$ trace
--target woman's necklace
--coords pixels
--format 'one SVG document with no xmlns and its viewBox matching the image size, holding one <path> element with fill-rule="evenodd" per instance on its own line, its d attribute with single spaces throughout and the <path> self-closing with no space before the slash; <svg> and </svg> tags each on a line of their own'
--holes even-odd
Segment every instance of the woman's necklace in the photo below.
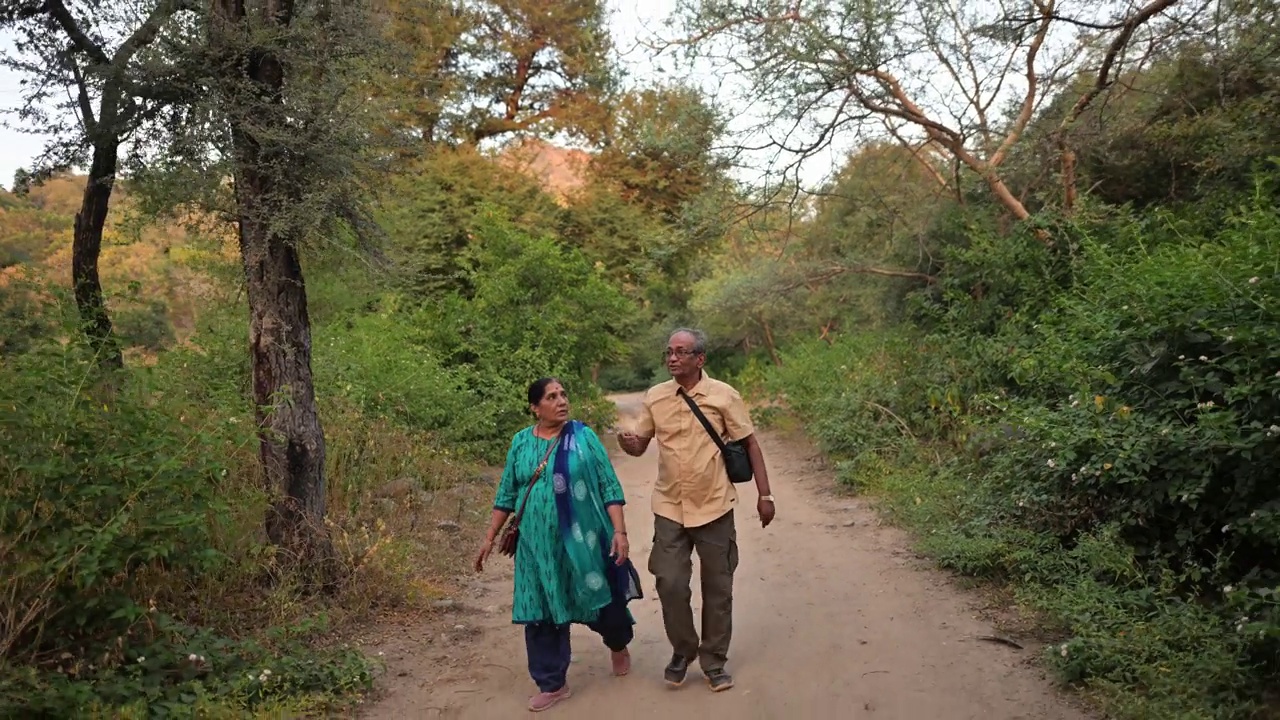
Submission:
<svg viewBox="0 0 1280 720">
<path fill-rule="evenodd" d="M 563 425 L 558 426 L 553 430 L 549 430 L 539 423 L 536 423 L 534 427 L 533 433 L 539 440 L 554 440 L 558 438 L 563 427 Z"/>
</svg>

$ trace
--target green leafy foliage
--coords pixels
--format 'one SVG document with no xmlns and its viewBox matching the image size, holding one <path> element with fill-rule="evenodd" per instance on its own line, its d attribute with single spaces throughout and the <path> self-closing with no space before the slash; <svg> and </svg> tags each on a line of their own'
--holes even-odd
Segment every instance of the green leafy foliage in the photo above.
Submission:
<svg viewBox="0 0 1280 720">
<path fill-rule="evenodd" d="M 0 571 L 6 579 L 0 598 L 0 716 L 73 717 L 103 713 L 156 718 L 188 715 L 192 705 L 220 712 L 302 703 L 323 703 L 370 686 L 372 666 L 360 653 L 315 651 L 304 642 L 306 633 L 275 637 L 236 637 L 177 617 L 167 608 L 191 606 L 185 594 L 199 590 L 203 578 L 224 576 L 235 560 L 221 541 L 248 503 L 262 511 L 235 483 L 243 457 L 236 450 L 252 442 L 252 425 L 190 412 L 189 397 L 173 389 L 202 386 L 201 381 L 219 372 L 215 365 L 196 370 L 194 361 L 103 378 L 88 344 L 75 333 L 71 304 L 62 292 L 41 287 L 49 301 L 30 305 L 70 337 L 68 343 L 41 332 L 0 366 L 0 441 L 7 450 L 0 460 Z M 240 400 L 234 390 L 201 397 L 202 401 Z"/>
<path fill-rule="evenodd" d="M 0 666 L 0 710 L 35 718 L 57 718 L 108 713 L 121 717 L 162 718 L 201 716 L 226 717 L 303 711 L 321 711 L 341 705 L 342 697 L 366 692 L 372 684 L 376 664 L 352 650 L 317 651 L 285 633 L 275 633 L 261 641 L 232 639 L 183 624 L 164 614 L 150 614 L 148 641 L 135 643 L 103 664 L 70 664 L 61 672 L 42 674 L 31 668 Z"/>
<path fill-rule="evenodd" d="M 7 361 L 0 404 L 14 421 L 5 423 L 2 438 L 8 451 L 1 462 L 3 509 L 0 513 L 0 536 L 5 537 L 9 615 L 20 621 L 7 629 L 7 643 L 30 646 L 32 654 L 57 653 L 102 633 L 121 632 L 139 618 L 140 610 L 124 589 L 129 577 L 148 566 L 164 565 L 184 572 L 199 573 L 218 559 L 209 546 L 205 514 L 218 511 L 218 480 L 226 471 L 214 452 L 217 445 L 197 429 L 177 428 L 133 397 L 113 398 L 93 393 L 93 359 L 88 350 L 74 341 L 66 346 L 44 343 Z M 59 403 L 43 402 L 47 392 L 61 398 Z"/>
<path fill-rule="evenodd" d="M 335 305 L 333 315 L 316 318 L 317 381 L 360 407 L 409 428 L 429 431 L 460 453 L 500 464 L 511 435 L 530 422 L 526 398 L 527 385 L 541 376 L 558 376 L 570 391 L 577 417 L 598 426 L 610 421 L 613 411 L 591 379 L 597 367 L 619 357 L 625 349 L 621 339 L 634 325 L 635 306 L 585 254 L 548 235 L 534 234 L 496 205 L 482 204 L 467 222 L 470 247 L 466 269 L 459 270 L 456 290 L 433 295 L 429 302 L 395 288 L 376 290 L 368 304 Z"/>
<path fill-rule="evenodd" d="M 429 158 L 392 176 L 378 213 L 378 220 L 388 236 L 389 255 L 400 265 L 397 275 L 406 290 L 415 297 L 428 297 L 453 291 L 469 294 L 473 289 L 467 281 L 473 267 L 476 219 L 487 205 L 505 209 L 512 222 L 527 229 L 554 226 L 561 210 L 534 180 L 519 173 L 497 173 L 493 161 L 468 148 L 435 150 Z"/>
<path fill-rule="evenodd" d="M 445 366 L 461 373 L 471 412 L 482 414 L 475 422 L 457 423 L 448 438 L 463 445 L 480 445 L 489 458 L 499 459 L 511 434 L 529 420 L 525 390 L 530 381 L 545 376 L 560 376 L 578 406 L 578 418 L 598 424 L 611 416 L 589 379 L 595 367 L 622 354 L 619 338 L 627 326 L 633 305 L 579 252 L 545 236 L 530 235 L 491 210 L 484 215 L 475 230 L 480 242 L 470 280 L 475 292 L 469 299 L 455 293 L 416 313 L 412 321 L 421 331 L 424 342 Z"/>
<path fill-rule="evenodd" d="M 839 463 L 842 480 L 884 499 L 886 511 L 920 533 L 922 547 L 947 568 L 1008 583 L 1062 635 L 1045 656 L 1066 681 L 1086 685 L 1115 717 L 1253 718 L 1280 672 L 1280 564 L 1280 490 L 1272 480 L 1280 449 L 1280 359 L 1277 314 L 1280 224 L 1265 181 L 1250 200 L 1214 220 L 1155 212 L 1090 220 L 1063 229 L 1071 242 L 1058 253 L 1047 253 L 1030 237 L 996 235 L 977 223 L 944 253 L 947 271 L 937 286 L 921 290 L 911 299 L 916 327 L 849 335 L 787 347 L 762 387 L 781 398 Z"/>
</svg>

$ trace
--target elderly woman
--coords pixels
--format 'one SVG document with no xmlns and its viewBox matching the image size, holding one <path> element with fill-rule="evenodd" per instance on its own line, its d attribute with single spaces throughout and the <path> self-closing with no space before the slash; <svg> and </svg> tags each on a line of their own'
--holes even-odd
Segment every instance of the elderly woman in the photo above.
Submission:
<svg viewBox="0 0 1280 720">
<path fill-rule="evenodd" d="M 611 653 L 613 674 L 625 675 L 631 666 L 628 646 L 633 637 L 634 622 L 626 603 L 641 596 L 638 576 L 631 562 L 623 510 L 624 494 L 605 449 L 595 432 L 580 422 L 569 419 L 569 401 L 563 385 L 555 378 L 542 378 L 528 388 L 528 401 L 537 423 L 514 434 L 496 496 L 490 526 L 476 558 L 475 569 L 480 572 L 511 513 L 518 532 L 514 553 L 515 566 L 512 621 L 524 625 L 529 672 L 540 691 L 530 699 L 529 710 L 542 711 L 571 696 L 566 677 L 571 660 L 570 625 L 584 624 L 601 636 Z"/>
</svg>

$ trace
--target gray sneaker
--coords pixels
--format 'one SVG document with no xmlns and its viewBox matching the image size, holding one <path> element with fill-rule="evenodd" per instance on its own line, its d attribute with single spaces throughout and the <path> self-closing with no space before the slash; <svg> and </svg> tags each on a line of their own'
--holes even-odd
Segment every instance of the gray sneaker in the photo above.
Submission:
<svg viewBox="0 0 1280 720">
<path fill-rule="evenodd" d="M 705 671 L 705 676 L 710 687 L 713 692 L 721 692 L 732 688 L 734 684 L 732 676 L 723 669 L 721 668 Z"/>
<path fill-rule="evenodd" d="M 675 687 L 681 686 L 685 680 L 689 665 L 689 660 L 678 654 L 673 654 L 671 660 L 664 670 L 664 678 L 668 685 Z"/>
</svg>

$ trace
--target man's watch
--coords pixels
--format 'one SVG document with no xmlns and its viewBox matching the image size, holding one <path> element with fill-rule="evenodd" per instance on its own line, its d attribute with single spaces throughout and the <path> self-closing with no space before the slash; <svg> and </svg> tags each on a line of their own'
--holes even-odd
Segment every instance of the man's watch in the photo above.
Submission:
<svg viewBox="0 0 1280 720">
<path fill-rule="evenodd" d="M 763 495 L 758 499 L 770 502 L 770 503 L 774 503 L 774 499 L 772 495 Z"/>
</svg>

